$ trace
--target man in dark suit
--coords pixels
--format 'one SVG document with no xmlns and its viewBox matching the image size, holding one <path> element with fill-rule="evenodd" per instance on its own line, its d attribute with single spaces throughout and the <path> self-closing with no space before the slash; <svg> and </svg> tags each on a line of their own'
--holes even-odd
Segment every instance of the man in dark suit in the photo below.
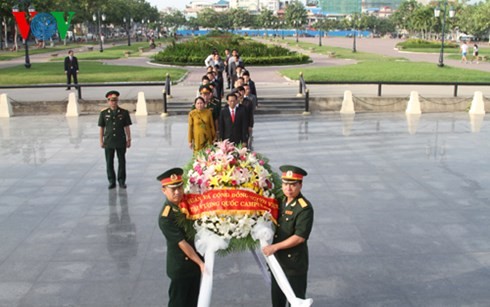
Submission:
<svg viewBox="0 0 490 307">
<path fill-rule="evenodd" d="M 69 56 L 65 57 L 64 63 L 64 67 L 65 73 L 67 76 L 67 86 L 68 84 L 67 90 L 70 90 L 70 87 L 72 76 L 74 84 L 78 84 L 77 74 L 79 69 L 78 62 L 77 58 L 74 55 L 73 49 L 68 51 L 68 55 Z"/>
<path fill-rule="evenodd" d="M 224 107 L 221 111 L 219 117 L 219 134 L 220 140 L 225 140 L 227 139 L 237 145 L 241 143 L 246 147 L 248 140 L 248 125 L 249 121 L 247 117 L 247 111 L 245 107 L 238 104 L 237 97 L 233 94 L 227 94 L 227 100 L 228 106 Z"/>
</svg>

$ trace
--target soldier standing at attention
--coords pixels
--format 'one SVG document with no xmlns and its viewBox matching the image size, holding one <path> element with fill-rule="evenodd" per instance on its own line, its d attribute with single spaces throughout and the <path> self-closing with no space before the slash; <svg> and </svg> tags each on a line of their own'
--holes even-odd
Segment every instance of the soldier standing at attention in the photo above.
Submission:
<svg viewBox="0 0 490 307">
<path fill-rule="evenodd" d="M 109 107 L 100 112 L 99 121 L 98 120 L 100 146 L 105 149 L 106 167 L 109 184 L 108 188 L 112 189 L 116 187 L 116 174 L 114 168 L 114 158 L 116 152 L 117 154 L 118 160 L 118 164 L 117 180 L 121 188 L 126 189 L 126 162 L 125 157 L 126 149 L 131 147 L 131 137 L 130 126 L 132 123 L 128 111 L 118 106 L 118 98 L 120 93 L 116 91 L 109 91 L 106 95 Z"/>
<path fill-rule="evenodd" d="M 184 171 L 180 168 L 172 168 L 156 178 L 161 182 L 163 194 L 167 197 L 159 217 L 159 226 L 167 241 L 167 259 L 166 266 L 167 274 L 171 281 L 168 292 L 169 296 L 168 307 L 193 307 L 197 306 L 199 295 L 201 272 L 204 272 L 205 266 L 202 259 L 195 250 L 193 242 L 187 238 L 184 230 L 178 223 L 179 215 L 182 215 L 178 205 L 181 201 L 184 195 L 182 175 Z"/>
<path fill-rule="evenodd" d="M 297 298 L 305 299 L 307 284 L 308 260 L 308 252 L 307 241 L 312 228 L 314 213 L 311 204 L 301 193 L 303 177 L 308 173 L 299 167 L 288 165 L 284 165 L 279 168 L 282 172 L 282 187 L 285 197 L 285 201 L 280 205 L 277 229 L 272 244 L 264 247 L 262 252 L 267 256 L 274 254 L 282 268 Z M 285 307 L 287 300 L 285 296 L 279 287 L 273 275 L 272 278 L 271 288 L 272 304 L 273 307 Z"/>
</svg>

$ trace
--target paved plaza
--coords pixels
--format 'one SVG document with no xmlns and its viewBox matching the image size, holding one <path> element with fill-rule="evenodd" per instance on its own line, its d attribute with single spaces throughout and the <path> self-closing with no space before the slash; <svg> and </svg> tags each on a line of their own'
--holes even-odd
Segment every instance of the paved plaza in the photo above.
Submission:
<svg viewBox="0 0 490 307">
<path fill-rule="evenodd" d="M 471 122 L 467 113 L 424 114 L 419 118 L 408 118 L 402 113 L 358 114 L 353 117 L 341 117 L 337 112 L 306 117 L 289 115 L 257 116 L 253 149 L 267 156 L 276 172 L 282 163 L 298 164 L 309 172 L 304 183 L 304 194 L 315 207 L 315 221 L 309 242 L 310 260 L 308 296 L 314 299 L 314 306 L 490 306 L 490 196 L 487 158 L 490 154 L 488 138 L 490 126 L 484 117 Z M 128 190 L 107 190 L 104 154 L 98 143 L 97 115 L 89 115 L 68 119 L 60 115 L 14 117 L 0 121 L 0 306 L 44 306 L 137 307 L 166 306 L 168 282 L 165 271 L 166 243 L 157 225 L 157 220 L 164 198 L 155 177 L 168 168 L 185 165 L 192 156 L 187 144 L 187 116 L 158 117 L 133 117 L 133 144 L 127 155 L 128 167 Z M 212 306 L 270 306 L 269 289 L 251 253 L 246 252 L 216 259 Z"/>
</svg>

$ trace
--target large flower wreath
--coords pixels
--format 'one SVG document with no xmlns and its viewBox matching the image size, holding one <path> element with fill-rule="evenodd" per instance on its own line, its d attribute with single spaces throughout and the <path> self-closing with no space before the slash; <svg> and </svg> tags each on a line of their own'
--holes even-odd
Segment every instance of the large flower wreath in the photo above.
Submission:
<svg viewBox="0 0 490 307">
<path fill-rule="evenodd" d="M 279 176 L 272 171 L 266 158 L 257 153 L 252 152 L 243 147 L 236 146 L 225 140 L 198 152 L 184 169 L 184 185 L 185 197 L 179 205 L 183 214 L 182 222 L 186 230 L 186 234 L 195 241 L 197 251 L 204 255 L 206 270 L 202 277 L 199 296 L 198 307 L 209 307 L 211 303 L 211 298 L 213 279 L 214 258 L 216 253 L 226 254 L 232 251 L 240 251 L 248 248 L 255 249 L 259 243 L 262 247 L 270 243 L 273 234 L 272 223 L 277 219 L 278 211 L 278 203 L 276 199 L 282 196 L 281 182 Z M 312 299 L 305 300 L 296 297 L 284 273 L 274 255 L 264 257 L 279 286 L 293 307 L 306 307 L 312 304 Z"/>
<path fill-rule="evenodd" d="M 282 197 L 280 178 L 277 174 L 273 172 L 265 157 L 244 147 L 237 146 L 225 140 L 198 152 L 184 168 L 184 187 L 186 195 L 183 201 L 180 205 L 182 212 L 186 215 L 186 219 L 182 221 L 189 237 L 194 239 L 195 234 L 204 228 L 221 237 L 229 242 L 227 248 L 219 251 L 222 255 L 233 251 L 241 251 L 251 248 L 256 248 L 258 242 L 251 237 L 251 230 L 257 222 L 270 220 L 275 221 L 278 211 L 277 198 Z"/>
</svg>

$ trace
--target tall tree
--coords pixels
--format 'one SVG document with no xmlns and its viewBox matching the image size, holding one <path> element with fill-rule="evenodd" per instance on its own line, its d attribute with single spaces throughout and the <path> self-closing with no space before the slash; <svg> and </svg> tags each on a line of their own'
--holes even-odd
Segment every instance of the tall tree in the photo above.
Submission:
<svg viewBox="0 0 490 307">
<path fill-rule="evenodd" d="M 301 25 L 306 25 L 307 17 L 307 12 L 304 6 L 301 1 L 295 0 L 293 0 L 287 7 L 285 13 L 285 19 L 288 24 L 293 27 L 298 27 L 298 23 Z"/>
</svg>

